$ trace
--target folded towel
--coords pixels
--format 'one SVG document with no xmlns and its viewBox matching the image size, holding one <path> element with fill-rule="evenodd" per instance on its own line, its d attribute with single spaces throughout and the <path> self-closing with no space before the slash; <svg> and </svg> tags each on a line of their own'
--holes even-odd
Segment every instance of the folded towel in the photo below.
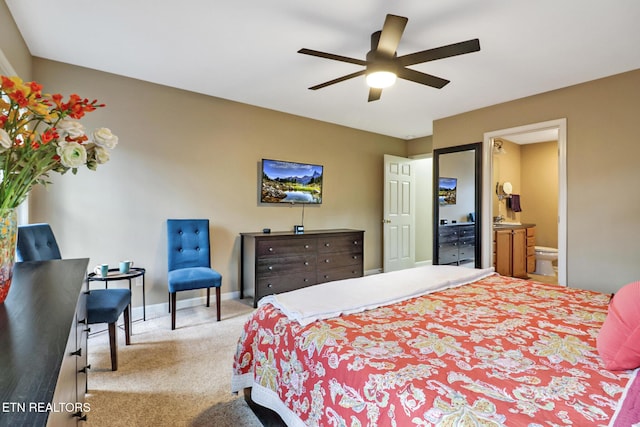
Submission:
<svg viewBox="0 0 640 427">
<path fill-rule="evenodd" d="M 509 208 L 514 212 L 520 212 L 522 211 L 520 201 L 520 195 L 514 194 L 512 194 L 510 198 L 511 199 L 508 199 Z"/>
</svg>

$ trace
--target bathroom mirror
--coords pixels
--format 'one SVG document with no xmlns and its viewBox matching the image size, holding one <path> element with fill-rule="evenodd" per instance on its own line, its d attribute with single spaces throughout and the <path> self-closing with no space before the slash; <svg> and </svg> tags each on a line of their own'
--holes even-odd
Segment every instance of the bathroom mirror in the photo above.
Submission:
<svg viewBox="0 0 640 427">
<path fill-rule="evenodd" d="M 433 265 L 446 264 L 467 266 L 481 268 L 481 227 L 482 221 L 481 212 L 482 143 L 474 143 L 465 145 L 435 149 L 433 155 Z M 451 199 L 453 193 L 455 197 L 455 204 L 442 202 Z M 451 183 L 455 181 L 455 188 L 450 185 L 440 185 L 441 182 Z"/>
</svg>

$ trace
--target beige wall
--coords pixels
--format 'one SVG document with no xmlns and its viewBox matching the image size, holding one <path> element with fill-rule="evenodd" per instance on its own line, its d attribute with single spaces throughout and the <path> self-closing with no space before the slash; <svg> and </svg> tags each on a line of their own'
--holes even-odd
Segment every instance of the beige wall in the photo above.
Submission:
<svg viewBox="0 0 640 427">
<path fill-rule="evenodd" d="M 515 194 L 522 194 L 521 173 L 521 165 L 522 153 L 521 146 L 502 138 L 503 147 L 506 153 L 493 156 L 493 177 L 491 191 L 492 191 L 493 211 L 494 216 L 502 215 L 506 221 L 515 222 L 521 222 L 520 213 L 517 213 L 507 208 L 507 203 L 506 199 L 499 200 L 496 191 L 496 183 L 500 186 L 509 181 L 512 185 L 512 192 Z M 503 191 L 499 186 L 498 191 Z"/>
<path fill-rule="evenodd" d="M 0 1 L 0 50 L 17 74 L 26 81 L 32 80 L 31 56 L 27 47 L 10 13 L 5 1 Z"/>
<path fill-rule="evenodd" d="M 166 302 L 166 244 L 165 219 L 173 217 L 204 217 L 212 220 L 213 266 L 223 274 L 223 292 L 238 291 L 239 233 L 259 231 L 266 227 L 276 230 L 289 230 L 301 220 L 301 206 L 259 206 L 258 201 L 258 167 L 262 158 L 318 163 L 325 166 L 323 205 L 306 207 L 304 221 L 305 229 L 352 228 L 365 230 L 365 270 L 381 268 L 381 234 L 383 154 L 406 156 L 406 141 L 264 109 L 46 60 L 34 58 L 34 77 L 49 91 L 78 94 L 105 102 L 108 107 L 87 115 L 84 124 L 88 129 L 107 125 L 121 139 L 109 163 L 95 171 L 81 170 L 77 176 L 53 176 L 55 183 L 46 189 L 36 189 L 31 205 L 31 222 L 46 221 L 52 224 L 65 257 L 91 257 L 91 265 L 104 262 L 113 264 L 128 257 L 147 269 L 147 302 L 151 303 Z M 198 295 L 186 292 L 183 298 Z"/>
<path fill-rule="evenodd" d="M 634 188 L 640 180 L 638 161 L 640 157 L 640 69 L 625 73 L 441 119 L 434 122 L 433 147 L 439 148 L 481 141 L 486 132 L 563 118 L 567 119 L 567 278 L 570 286 L 601 290 L 605 292 L 615 291 L 626 283 L 640 279 L 640 267 L 638 245 L 640 238 L 640 193 Z"/>
<path fill-rule="evenodd" d="M 536 245 L 558 248 L 558 141 L 549 141 L 535 144 L 526 144 L 521 147 L 521 198 L 522 210 L 520 217 L 523 223 L 536 223 Z"/>
</svg>

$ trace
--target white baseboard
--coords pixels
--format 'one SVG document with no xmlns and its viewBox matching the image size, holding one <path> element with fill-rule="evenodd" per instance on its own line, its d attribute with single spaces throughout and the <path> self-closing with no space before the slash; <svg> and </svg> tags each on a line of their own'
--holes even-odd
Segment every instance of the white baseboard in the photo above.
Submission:
<svg viewBox="0 0 640 427">
<path fill-rule="evenodd" d="M 169 311 L 168 294 L 167 295 L 167 302 L 150 305 L 146 305 L 146 315 L 147 319 L 168 315 Z M 177 308 L 180 309 L 202 305 L 203 307 L 206 303 L 206 296 L 192 298 L 181 300 L 177 300 Z M 239 299 L 240 295 L 239 291 L 234 291 L 221 294 L 221 301 L 236 299 Z M 138 319 L 143 317 L 143 306 L 137 306 L 132 309 L 132 319 Z M 215 304 L 215 294 L 212 287 L 211 304 Z"/>
</svg>

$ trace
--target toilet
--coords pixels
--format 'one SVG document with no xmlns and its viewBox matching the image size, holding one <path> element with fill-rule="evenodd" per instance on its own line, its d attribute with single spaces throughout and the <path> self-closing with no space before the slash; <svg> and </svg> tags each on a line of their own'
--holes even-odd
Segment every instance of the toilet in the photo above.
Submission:
<svg viewBox="0 0 640 427">
<path fill-rule="evenodd" d="M 555 276 L 556 274 L 552 262 L 558 259 L 558 252 L 557 248 L 553 248 L 541 246 L 535 246 L 536 266 L 535 274 L 549 276 Z"/>
</svg>

